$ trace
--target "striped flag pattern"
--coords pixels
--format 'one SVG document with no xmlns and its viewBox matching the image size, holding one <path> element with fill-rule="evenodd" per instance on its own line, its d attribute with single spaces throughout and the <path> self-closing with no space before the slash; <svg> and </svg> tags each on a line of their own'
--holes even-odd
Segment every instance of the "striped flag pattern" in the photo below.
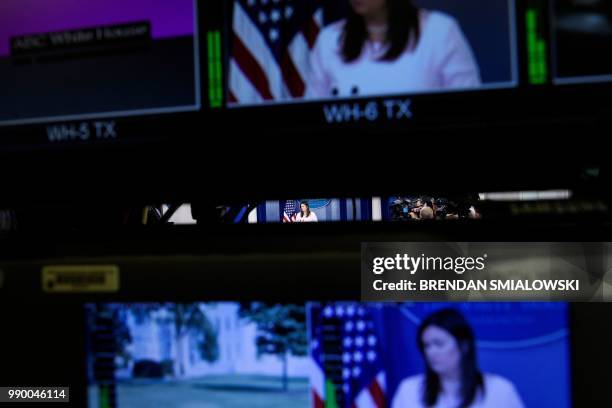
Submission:
<svg viewBox="0 0 612 408">
<path fill-rule="evenodd" d="M 282 222 L 284 223 L 288 223 L 295 222 L 296 218 L 297 210 L 296 201 L 294 200 L 286 200 L 283 209 Z"/>
<path fill-rule="evenodd" d="M 323 10 L 319 1 L 271 0 L 234 0 L 232 19 L 231 48 L 229 62 L 229 88 L 228 103 L 233 104 L 254 104 L 269 101 L 280 101 L 304 97 L 310 69 L 310 52 L 323 25 Z"/>
<path fill-rule="evenodd" d="M 368 307 L 357 303 L 330 303 L 325 305 L 310 306 L 310 338 L 311 374 L 310 379 L 313 408 L 383 408 L 387 407 L 386 394 L 386 378 L 381 357 L 379 341 Z"/>
</svg>

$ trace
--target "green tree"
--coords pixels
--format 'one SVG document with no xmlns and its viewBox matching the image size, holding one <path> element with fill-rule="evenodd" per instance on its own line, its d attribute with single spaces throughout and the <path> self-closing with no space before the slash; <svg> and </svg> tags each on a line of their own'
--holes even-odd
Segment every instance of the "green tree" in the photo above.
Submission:
<svg viewBox="0 0 612 408">
<path fill-rule="evenodd" d="M 178 357 L 176 362 L 177 366 L 177 373 L 179 377 L 185 374 L 185 369 L 182 358 L 184 353 L 184 341 L 189 334 L 195 335 L 198 340 L 198 349 L 203 360 L 211 363 L 217 361 L 219 357 L 218 333 L 206 315 L 202 310 L 199 303 L 169 303 L 165 304 L 143 304 L 135 305 L 132 311 L 138 319 L 147 319 L 151 318 L 152 313 L 156 311 L 162 311 L 166 313 L 159 319 L 173 324 L 175 329 L 175 341 L 177 348 Z"/>
<path fill-rule="evenodd" d="M 306 315 L 304 306 L 294 305 L 273 305 L 262 303 L 251 303 L 247 304 L 241 304 L 239 316 L 257 325 L 256 345 L 258 356 L 266 354 L 277 356 L 282 362 L 282 387 L 284 391 L 288 390 L 288 359 L 289 355 L 300 356 L 305 356 L 307 352 Z"/>
</svg>

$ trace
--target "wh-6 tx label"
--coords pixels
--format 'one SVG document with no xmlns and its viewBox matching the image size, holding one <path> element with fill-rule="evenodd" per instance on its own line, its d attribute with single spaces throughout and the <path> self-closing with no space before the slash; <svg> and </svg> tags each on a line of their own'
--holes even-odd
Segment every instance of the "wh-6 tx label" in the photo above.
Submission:
<svg viewBox="0 0 612 408">
<path fill-rule="evenodd" d="M 323 105 L 323 111 L 325 119 L 328 123 L 340 123 L 357 122 L 363 120 L 373 122 L 381 118 L 389 120 L 408 120 L 412 118 L 413 114 L 411 110 L 411 99 L 386 99 L 381 101 L 355 102 L 348 102 Z"/>
</svg>

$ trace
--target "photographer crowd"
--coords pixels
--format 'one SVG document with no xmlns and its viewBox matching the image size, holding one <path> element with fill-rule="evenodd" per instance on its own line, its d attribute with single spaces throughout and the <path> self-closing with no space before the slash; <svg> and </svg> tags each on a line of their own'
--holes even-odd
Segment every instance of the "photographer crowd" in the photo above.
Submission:
<svg viewBox="0 0 612 408">
<path fill-rule="evenodd" d="M 446 219 L 478 219 L 482 217 L 477 207 L 478 197 L 464 197 L 451 199 L 445 198 L 436 198 L 428 196 L 398 196 L 389 198 L 389 218 L 394 221 L 417 220 Z"/>
</svg>

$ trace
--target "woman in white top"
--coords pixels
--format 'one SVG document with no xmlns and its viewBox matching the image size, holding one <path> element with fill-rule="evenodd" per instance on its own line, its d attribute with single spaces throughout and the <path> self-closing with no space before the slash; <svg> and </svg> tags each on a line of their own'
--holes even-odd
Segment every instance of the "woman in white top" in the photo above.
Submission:
<svg viewBox="0 0 612 408">
<path fill-rule="evenodd" d="M 524 408 L 523 403 L 513 384 L 501 376 L 483 373 L 478 369 L 473 331 L 465 319 L 456 309 L 443 309 L 432 314 L 421 323 L 418 332 L 418 344 L 425 361 L 426 369 L 425 374 L 410 377 L 401 382 L 392 401 L 391 408 L 420 408 L 424 407 L 447 408 Z"/>
<path fill-rule="evenodd" d="M 410 0 L 351 0 L 347 18 L 331 25 L 322 30 L 312 51 L 311 60 L 312 71 L 308 86 L 306 98 L 321 98 L 372 95 L 396 94 L 444 89 L 473 88 L 481 85 L 479 70 L 472 51 L 457 22 L 451 17 L 440 12 L 421 10 L 414 6 Z"/>
<path fill-rule="evenodd" d="M 306 201 L 302 201 L 300 205 L 300 209 L 301 211 L 297 213 L 295 218 L 295 222 L 318 222 L 317 216 L 314 212 L 310 210 L 309 203 Z"/>
</svg>

